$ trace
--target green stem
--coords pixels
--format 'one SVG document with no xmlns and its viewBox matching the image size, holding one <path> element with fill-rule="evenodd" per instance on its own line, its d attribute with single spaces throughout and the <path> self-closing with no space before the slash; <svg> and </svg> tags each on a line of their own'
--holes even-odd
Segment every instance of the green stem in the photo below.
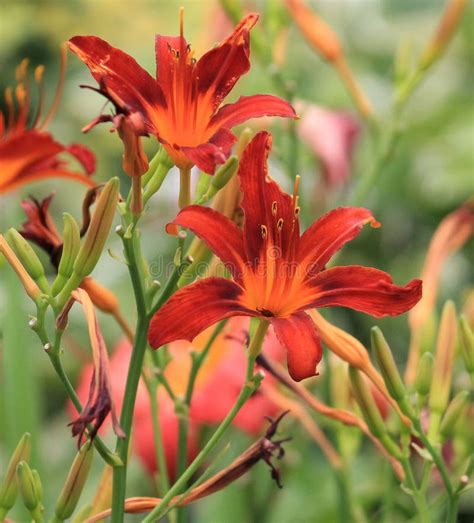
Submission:
<svg viewBox="0 0 474 523">
<path fill-rule="evenodd" d="M 459 503 L 459 495 L 453 495 L 453 496 L 449 498 L 448 505 L 448 509 L 446 522 L 449 523 L 455 523 L 457 522 L 457 518 Z"/>
<path fill-rule="evenodd" d="M 48 355 L 57 375 L 63 384 L 68 396 L 76 409 L 80 413 L 83 409 L 82 405 L 65 371 L 59 356 L 58 354 L 48 353 Z M 121 467 L 123 464 L 118 455 L 112 452 L 105 444 L 100 437 L 96 435 L 94 439 L 94 445 L 104 461 L 113 467 Z"/>
<path fill-rule="evenodd" d="M 192 199 L 191 196 L 191 172 L 190 168 L 184 168 L 180 170 L 180 187 L 178 204 L 181 209 L 189 205 L 190 205 Z"/>
<path fill-rule="evenodd" d="M 144 379 L 149 395 L 154 441 L 156 453 L 156 458 L 161 485 L 162 489 L 160 494 L 169 490 L 170 486 L 168 474 L 168 468 L 165 455 L 162 436 L 161 426 L 159 420 L 159 405 L 157 399 L 157 395 L 158 383 L 155 377 L 148 377 L 144 373 Z"/>
<path fill-rule="evenodd" d="M 138 318 L 130 363 L 128 371 L 124 396 L 120 419 L 120 425 L 126 437 L 117 438 L 116 452 L 125 466 L 114 469 L 113 478 L 112 509 L 112 523 L 122 523 L 124 516 L 124 505 L 126 485 L 128 453 L 135 402 L 147 343 L 147 337 L 149 321 L 146 304 L 146 298 L 141 276 L 141 255 L 139 251 L 138 231 L 134 228 L 131 237 L 123 237 L 123 244 L 135 297 Z"/>
<path fill-rule="evenodd" d="M 254 337 L 248 351 L 248 361 L 246 374 L 244 384 L 234 405 L 227 416 L 221 423 L 207 443 L 198 455 L 163 498 L 160 504 L 155 507 L 141 523 L 152 523 L 158 521 L 161 516 L 166 509 L 168 504 L 174 496 L 178 494 L 181 490 L 185 489 L 188 482 L 204 460 L 217 444 L 244 404 L 258 387 L 260 383 L 261 379 L 258 374 L 254 376 L 253 372 L 255 364 L 256 355 L 260 352 L 265 333 L 268 327 L 268 322 L 261 321 Z"/>
<path fill-rule="evenodd" d="M 183 412 L 180 413 L 179 419 L 177 472 L 177 476 L 180 477 L 186 468 L 188 449 L 189 413 L 194 387 L 198 372 L 206 358 L 213 344 L 218 336 L 222 331 L 226 323 L 226 319 L 218 324 L 201 352 L 192 354 L 192 364 L 189 377 L 184 399 Z M 185 513 L 184 507 L 178 510 L 178 521 L 183 521 Z"/>
<path fill-rule="evenodd" d="M 418 488 L 412 471 L 411 466 L 407 457 L 403 457 L 400 461 L 406 476 L 405 480 L 407 485 L 413 493 L 412 496 L 415 505 L 417 509 L 417 513 L 418 519 L 420 523 L 430 523 L 429 513 L 425 498 Z"/>
<path fill-rule="evenodd" d="M 453 490 L 449 475 L 443 460 L 437 450 L 433 446 L 428 438 L 422 429 L 420 421 L 415 418 L 413 420 L 414 426 L 418 434 L 417 434 L 421 441 L 432 457 L 440 473 L 447 492 L 450 498 L 454 497 L 453 496 Z"/>
</svg>

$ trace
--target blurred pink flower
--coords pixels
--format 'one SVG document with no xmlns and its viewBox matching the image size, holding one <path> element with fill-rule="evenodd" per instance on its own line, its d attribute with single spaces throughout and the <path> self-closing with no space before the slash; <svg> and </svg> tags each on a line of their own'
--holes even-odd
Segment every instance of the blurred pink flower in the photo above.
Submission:
<svg viewBox="0 0 474 523">
<path fill-rule="evenodd" d="M 193 458 L 198 450 L 198 430 L 204 424 L 216 424 L 223 420 L 234 403 L 242 387 L 246 369 L 245 344 L 250 321 L 246 318 L 236 318 L 229 321 L 214 343 L 196 379 L 195 390 L 190 410 L 190 426 L 188 443 L 189 459 Z M 134 415 L 133 436 L 134 450 L 148 472 L 154 473 L 157 469 L 152 427 L 149 396 L 144 383 L 140 381 Z M 167 345 L 172 358 L 165 371 L 165 375 L 175 395 L 184 396 L 191 363 L 191 351 L 201 351 L 215 328 L 211 327 L 195 338 L 192 343 L 185 341 L 178 341 Z M 177 458 L 178 422 L 174 409 L 174 404 L 167 393 L 160 386 L 158 395 L 159 415 L 168 470 L 171 477 L 175 475 L 175 466 Z M 250 435 L 257 435 L 267 424 L 265 417 L 276 415 L 281 409 L 262 393 L 257 392 L 244 406 L 235 419 L 234 425 Z M 112 388 L 118 411 L 121 407 L 131 350 L 130 344 L 126 339 L 116 345 L 110 360 Z M 281 360 L 284 356 L 284 352 L 274 338 L 274 333 L 269 333 L 265 343 L 264 351 L 274 359 Z M 77 389 L 78 396 L 83 402 L 86 398 L 92 370 L 92 364 L 85 367 L 81 375 Z M 71 404 L 70 414 L 75 418 L 76 414 Z M 267 376 L 264 381 L 273 382 L 273 377 Z"/>
<path fill-rule="evenodd" d="M 322 173 L 326 187 L 341 186 L 347 182 L 351 174 L 351 159 L 354 146 L 360 131 L 360 126 L 356 118 L 346 111 L 334 111 L 318 106 L 309 104 L 301 108 L 297 106 L 297 112 L 302 115 L 298 125 L 298 133 L 300 137 L 311 149 L 321 161 Z"/>
</svg>

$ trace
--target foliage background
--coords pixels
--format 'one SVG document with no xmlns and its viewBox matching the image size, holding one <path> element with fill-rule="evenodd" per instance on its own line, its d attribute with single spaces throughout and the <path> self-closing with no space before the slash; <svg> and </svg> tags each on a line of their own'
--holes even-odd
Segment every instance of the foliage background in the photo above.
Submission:
<svg viewBox="0 0 474 523">
<path fill-rule="evenodd" d="M 384 225 L 379 231 L 368 231 L 346 248 L 340 259 L 342 264 L 361 263 L 388 270 L 400 284 L 418 275 L 429 240 L 441 218 L 474 193 L 473 59 L 474 51 L 473 29 L 474 9 L 470 5 L 459 32 L 442 61 L 431 72 L 410 101 L 404 120 L 407 129 L 379 184 L 365 203 Z M 46 64 L 46 79 L 53 93 L 58 65 L 58 45 L 75 34 L 94 34 L 127 51 L 153 74 L 154 70 L 154 33 L 178 34 L 178 7 L 185 5 L 185 33 L 199 54 L 224 35 L 216 1 L 100 0 L 40 1 L 4 0 L 0 5 L 0 90 L 14 83 L 14 67 L 27 56 L 33 65 Z M 65 396 L 37 342 L 26 326 L 29 307 L 7 269 L 0 270 L 1 335 L 16 339 L 16 358 L 0 350 L 0 471 L 21 432 L 32 431 L 36 445 L 34 463 L 44 478 L 46 499 L 53 502 L 75 451 L 75 442 L 68 437 Z M 431 34 L 442 11 L 443 2 L 435 0 L 363 0 L 329 1 L 316 1 L 313 7 L 335 28 L 342 41 L 352 69 L 381 116 L 388 117 L 392 94 L 394 55 L 401 38 L 412 38 L 414 50 L 419 50 Z M 333 474 L 319 449 L 300 435 L 296 426 L 285 426 L 294 438 L 283 464 L 284 489 L 279 493 L 262 464 L 257 467 L 250 482 L 249 477 L 192 509 L 197 520 L 216 522 L 269 521 L 328 522 L 337 520 L 338 493 Z M 99 113 L 103 103 L 94 92 L 79 89 L 78 84 L 93 84 L 87 69 L 74 57 L 70 55 L 63 102 L 50 130 L 63 142 L 79 141 L 91 147 L 97 155 L 99 181 L 121 173 L 121 143 L 102 126 L 83 136 L 79 129 Z M 297 97 L 326 107 L 355 111 L 335 72 L 320 59 L 292 26 L 284 75 L 297 86 Z M 22 223 L 20 199 L 30 193 L 40 198 L 56 190 L 53 213 L 59 219 L 64 208 L 79 216 L 82 189 L 68 182 L 57 181 L 31 185 L 11 195 L 0 196 L 0 230 Z M 170 261 L 174 247 L 163 233 L 163 224 L 176 214 L 177 172 L 170 173 L 160 196 L 155 199 L 144 231 L 145 249 L 152 260 Z M 376 510 L 378 501 L 387 488 L 385 466 L 365 450 L 353 465 L 355 493 Z M 301 200 L 303 224 L 308 224 L 326 209 L 316 190 L 320 170 L 312 153 L 301 144 L 298 149 L 302 185 Z M 442 280 L 440 303 L 449 296 L 460 305 L 468 287 L 473 285 L 473 241 L 451 260 Z M 122 265 L 106 255 L 95 273 L 100 281 L 117 292 L 129 317 L 133 316 L 131 292 Z M 87 356 L 85 332 L 78 317 L 67 343 L 65 363 L 74 377 Z M 408 334 L 405 317 L 378 321 L 391 343 L 400 366 L 405 362 Z M 254 60 L 253 68 L 231 95 L 232 100 L 242 93 L 276 92 L 265 69 Z M 367 343 L 371 318 L 341 310 L 333 319 Z M 353 163 L 353 177 L 360 176 L 371 164 L 372 154 L 369 142 L 363 132 Z M 143 482 L 140 464 L 133 462 L 130 494 L 152 493 L 152 484 Z M 289 151 L 283 122 L 274 121 L 275 149 L 287 160 Z M 261 24 L 270 23 L 266 12 L 284 5 L 278 0 L 254 2 L 254 8 L 263 13 Z M 103 324 L 109 348 L 119 337 L 113 322 L 103 316 Z M 272 172 L 288 190 L 293 183 L 277 161 L 273 161 Z M 247 444 L 246 437 L 233 431 L 231 452 L 237 453 Z M 344 192 L 330 195 L 326 205 L 336 205 L 344 200 Z M 461 511 L 474 513 L 474 499 L 466 497 Z M 320 391 L 324 395 L 326 377 L 322 372 Z M 119 244 L 111 239 L 110 248 L 119 253 Z M 150 139 L 148 149 L 151 154 L 155 147 Z M 100 474 L 99 459 L 93 473 Z"/>
</svg>

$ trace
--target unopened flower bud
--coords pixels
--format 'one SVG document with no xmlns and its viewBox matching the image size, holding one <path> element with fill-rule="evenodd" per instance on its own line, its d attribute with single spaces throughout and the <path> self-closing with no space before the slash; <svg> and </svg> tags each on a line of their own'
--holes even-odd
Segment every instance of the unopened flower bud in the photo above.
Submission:
<svg viewBox="0 0 474 523">
<path fill-rule="evenodd" d="M 73 272 L 73 268 L 80 246 L 80 230 L 78 225 L 74 218 L 68 213 L 64 213 L 63 216 L 64 225 L 63 230 L 63 245 L 61 257 L 58 268 L 58 274 L 52 286 L 52 293 L 54 297 L 59 293 Z"/>
<path fill-rule="evenodd" d="M 446 48 L 459 25 L 463 13 L 468 4 L 468 0 L 449 0 L 447 6 L 435 33 L 423 52 L 419 64 L 419 70 L 427 70 L 442 54 Z"/>
<path fill-rule="evenodd" d="M 201 172 L 195 189 L 195 201 L 200 201 L 203 199 L 209 188 L 211 183 L 211 175 L 206 174 L 208 173 Z"/>
<path fill-rule="evenodd" d="M 38 503 L 40 504 L 43 499 L 43 487 L 41 479 L 39 473 L 36 469 L 32 469 L 31 471 L 36 494 L 38 499 Z"/>
<path fill-rule="evenodd" d="M 29 274 L 44 293 L 49 293 L 49 286 L 45 276 L 44 267 L 33 249 L 30 245 L 16 229 L 12 228 L 5 234 L 8 242 Z"/>
<path fill-rule="evenodd" d="M 114 293 L 101 285 L 95 280 L 90 277 L 86 277 L 81 284 L 81 286 L 89 295 L 94 305 L 104 312 L 112 314 L 119 309 L 119 303 L 117 297 Z"/>
<path fill-rule="evenodd" d="M 460 324 L 461 351 L 466 369 L 469 373 L 474 373 L 474 334 L 468 323 L 467 318 L 461 315 Z"/>
<path fill-rule="evenodd" d="M 225 186 L 236 172 L 238 167 L 239 161 L 237 156 L 233 155 L 217 170 L 214 176 L 212 176 L 208 189 L 198 202 L 199 204 L 203 204 L 210 200 L 216 195 L 218 191 L 225 187 Z"/>
<path fill-rule="evenodd" d="M 31 436 L 29 433 L 25 433 L 21 438 L 13 453 L 7 468 L 5 477 L 0 485 L 0 507 L 5 514 L 13 507 L 18 493 L 18 488 L 15 476 L 17 467 L 20 462 L 29 459 L 31 451 Z"/>
<path fill-rule="evenodd" d="M 406 390 L 399 373 L 389 346 L 381 330 L 377 327 L 373 327 L 371 331 L 371 336 L 372 348 L 374 352 L 387 388 L 391 396 L 396 400 L 400 400 L 406 397 Z"/>
<path fill-rule="evenodd" d="M 355 398 L 362 412 L 364 418 L 372 433 L 379 439 L 386 434 L 386 428 L 378 408 L 371 392 L 361 373 L 356 369 L 352 367 L 349 367 L 349 375 Z"/>
<path fill-rule="evenodd" d="M 456 395 L 450 403 L 442 419 L 440 427 L 440 435 L 444 440 L 453 435 L 457 424 L 464 412 L 469 402 L 469 391 L 463 390 Z"/>
<path fill-rule="evenodd" d="M 311 10 L 302 0 L 286 0 L 286 4 L 294 21 L 313 48 L 321 54 L 324 58 L 330 62 L 336 62 L 342 55 L 342 49 L 338 37 L 331 27 Z"/>
<path fill-rule="evenodd" d="M 74 460 L 63 488 L 55 507 L 55 512 L 56 518 L 62 521 L 70 517 L 74 511 L 79 501 L 80 497 L 91 467 L 93 456 L 93 448 L 89 441 L 81 447 Z"/>
<path fill-rule="evenodd" d="M 36 301 L 42 293 L 38 286 L 29 274 L 7 242 L 4 237 L 0 233 L 0 251 L 5 257 L 7 261 L 19 278 L 25 290 L 32 300 Z"/>
<path fill-rule="evenodd" d="M 457 324 L 455 307 L 453 302 L 449 301 L 444 306 L 441 318 L 437 341 L 435 358 L 433 370 L 433 376 L 430 391 L 429 405 L 431 410 L 441 414 L 444 410 L 448 402 L 452 379 L 452 374 L 454 357 L 457 341 Z"/>
<path fill-rule="evenodd" d="M 431 352 L 424 352 L 419 361 L 417 372 L 414 385 L 417 392 L 420 396 L 426 396 L 429 392 L 432 379 L 434 362 L 434 358 Z"/>
<path fill-rule="evenodd" d="M 119 179 L 114 176 L 105 186 L 98 200 L 96 209 L 92 217 L 84 242 L 79 251 L 73 267 L 73 272 L 83 277 L 88 276 L 95 267 L 101 255 L 111 227 L 117 205 L 119 193 Z"/>
<path fill-rule="evenodd" d="M 16 471 L 16 475 L 20 492 L 25 506 L 31 513 L 36 510 L 40 502 L 40 500 L 37 492 L 36 483 L 31 469 L 26 461 L 20 461 L 17 466 Z"/>
</svg>

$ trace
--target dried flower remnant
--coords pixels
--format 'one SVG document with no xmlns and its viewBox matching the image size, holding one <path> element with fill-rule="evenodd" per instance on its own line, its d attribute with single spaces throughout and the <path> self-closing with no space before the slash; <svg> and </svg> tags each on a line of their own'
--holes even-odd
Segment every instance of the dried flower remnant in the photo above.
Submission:
<svg viewBox="0 0 474 523">
<path fill-rule="evenodd" d="M 281 489 L 280 475 L 279 471 L 272 462 L 272 458 L 282 459 L 284 455 L 283 445 L 289 438 L 274 440 L 280 422 L 288 412 L 284 412 L 275 420 L 269 419 L 270 425 L 267 429 L 264 436 L 260 438 L 241 454 L 228 466 L 184 495 L 178 495 L 170 501 L 170 505 L 185 506 L 208 496 L 225 488 L 248 472 L 258 462 L 263 461 L 269 466 L 272 478 Z M 161 502 L 161 498 L 147 497 L 136 497 L 125 500 L 125 513 L 140 513 L 149 512 Z M 93 523 L 103 519 L 111 514 L 111 510 L 105 510 L 87 519 L 84 523 Z"/>
<path fill-rule="evenodd" d="M 22 185 L 38 180 L 57 177 L 72 179 L 90 186 L 95 185 L 90 176 L 95 171 L 95 157 L 90 150 L 80 144 L 63 145 L 55 140 L 51 134 L 45 130 L 58 107 L 64 81 L 66 57 L 65 49 L 62 49 L 60 78 L 54 100 L 48 113 L 43 115 L 44 107 L 43 66 L 36 67 L 34 76 L 39 92 L 39 104 L 32 116 L 31 111 L 31 92 L 28 76 L 28 60 L 23 60 L 16 70 L 17 84 L 15 89 L 7 88 L 4 97 L 6 108 L 5 113 L 0 112 L 0 194 L 8 192 Z M 80 163 L 84 172 L 78 172 L 70 168 L 65 160 L 60 158 L 63 153 L 68 154 Z"/>
<path fill-rule="evenodd" d="M 91 380 L 87 401 L 81 413 L 71 424 L 73 436 L 78 436 L 78 445 L 81 445 L 86 433 L 90 439 L 94 438 L 109 413 L 111 414 L 112 424 L 114 431 L 118 437 L 125 437 L 119 423 L 116 414 L 112 389 L 109 361 L 104 339 L 100 329 L 91 299 L 83 289 L 78 289 L 74 294 L 74 298 L 82 305 L 87 322 L 94 364 L 94 371 Z M 92 431 L 86 428 L 92 423 Z"/>
<path fill-rule="evenodd" d="M 271 135 L 262 131 L 252 141 L 242 157 L 238 173 L 243 193 L 244 226 L 242 231 L 231 220 L 211 209 L 192 205 L 180 212 L 172 224 L 171 231 L 178 225 L 190 229 L 207 243 L 209 247 L 224 263 L 232 276 L 232 280 L 221 278 L 207 278 L 179 290 L 152 318 L 149 333 L 149 342 L 154 349 L 177 339 L 192 339 L 203 330 L 219 320 L 233 316 L 248 316 L 259 317 L 271 323 L 281 343 L 287 350 L 289 372 L 296 381 L 314 375 L 322 354 L 322 350 L 317 329 L 305 310 L 329 306 L 345 306 L 378 317 L 401 314 L 415 305 L 421 297 L 421 280 L 412 280 L 405 288 L 394 285 L 389 274 L 376 269 L 358 266 L 326 268 L 327 261 L 346 243 L 357 236 L 364 224 L 379 225 L 367 208 L 339 208 L 327 214 L 315 222 L 300 236 L 298 198 L 296 193 L 298 177 L 293 196 L 284 193 L 276 182 L 269 177 L 267 170 L 267 159 L 271 146 Z M 192 314 L 199 303 L 200 315 Z"/>
<path fill-rule="evenodd" d="M 213 174 L 217 165 L 225 162 L 236 139 L 229 129 L 251 118 L 266 116 L 296 117 L 295 112 L 288 103 L 275 96 L 261 95 L 242 97 L 234 103 L 219 107 L 241 76 L 250 70 L 249 32 L 258 20 L 258 14 L 248 14 L 227 38 L 196 61 L 192 48 L 186 41 L 183 34 L 183 14 L 181 11 L 180 37 L 156 36 L 155 46 L 157 69 L 156 81 L 132 57 L 95 36 L 76 36 L 69 41 L 69 47 L 89 68 L 92 75 L 99 84 L 99 92 L 113 103 L 117 111 L 129 115 L 140 114 L 144 122 L 143 135 L 152 134 L 162 143 L 177 166 L 184 171 L 196 165 L 206 173 Z M 102 115 L 91 124 L 111 119 Z"/>
</svg>

